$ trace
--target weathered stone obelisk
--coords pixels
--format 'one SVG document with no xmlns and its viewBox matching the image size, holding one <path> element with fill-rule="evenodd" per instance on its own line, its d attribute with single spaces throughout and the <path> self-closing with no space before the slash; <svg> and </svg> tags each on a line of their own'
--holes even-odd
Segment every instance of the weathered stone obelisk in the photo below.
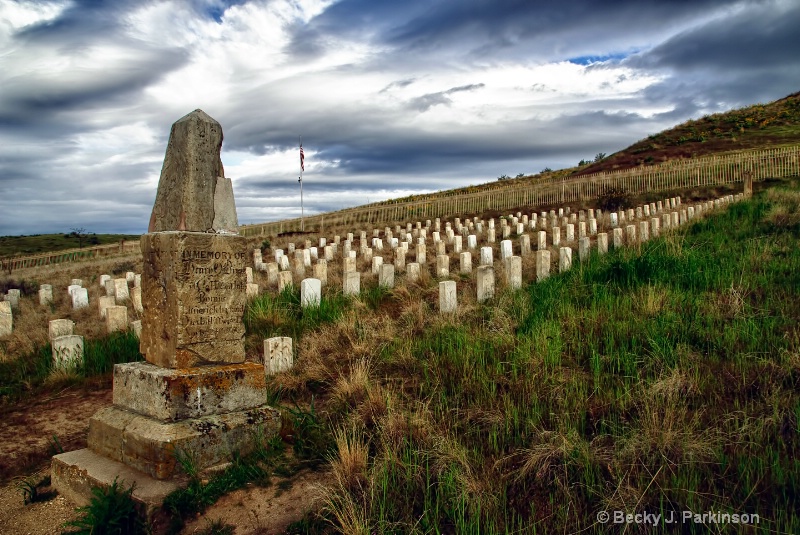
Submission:
<svg viewBox="0 0 800 535">
<path fill-rule="evenodd" d="M 180 452 L 190 455 L 200 470 L 228 462 L 235 451 L 245 454 L 254 447 L 254 432 L 258 426 L 268 435 L 278 431 L 280 413 L 266 405 L 266 380 L 263 365 L 245 362 L 243 313 L 246 300 L 246 238 L 239 236 L 231 180 L 225 178 L 220 156 L 222 133 L 220 124 L 199 109 L 173 123 L 148 231 L 140 240 L 143 255 L 141 352 L 147 361 L 114 366 L 113 405 L 97 412 L 90 421 L 87 449 L 54 456 L 52 466 L 52 482 L 58 491 L 79 504 L 88 503 L 92 486 L 109 485 L 115 476 L 137 485 L 133 495 L 152 513 L 166 494 L 180 484 L 176 455 Z"/>
</svg>

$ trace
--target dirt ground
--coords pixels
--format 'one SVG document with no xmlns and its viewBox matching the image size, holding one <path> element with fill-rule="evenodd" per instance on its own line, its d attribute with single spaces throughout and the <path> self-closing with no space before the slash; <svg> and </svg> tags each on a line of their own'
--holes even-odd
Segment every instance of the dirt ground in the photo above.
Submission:
<svg viewBox="0 0 800 535">
<path fill-rule="evenodd" d="M 49 500 L 26 505 L 18 483 L 25 478 L 38 483 L 49 474 L 49 459 L 52 453 L 51 441 L 54 434 L 65 451 L 86 447 L 89 419 L 99 408 L 111 404 L 112 391 L 110 387 L 91 391 L 80 389 L 65 390 L 33 400 L 24 401 L 15 408 L 4 410 L 0 417 L 0 469 L 5 481 L 0 487 L 0 533 L 4 535 L 45 535 L 62 533 L 64 523 L 78 518 L 74 505 L 57 494 Z M 219 521 L 236 527 L 235 533 L 264 535 L 283 532 L 290 523 L 301 519 L 320 497 L 320 485 L 327 479 L 324 473 L 306 471 L 298 474 L 290 481 L 274 478 L 272 485 L 266 488 L 251 486 L 226 495 L 196 518 L 187 523 L 182 533 L 191 534 L 207 529 L 212 521 Z M 39 490 L 46 493 L 52 489 L 43 485 Z"/>
</svg>

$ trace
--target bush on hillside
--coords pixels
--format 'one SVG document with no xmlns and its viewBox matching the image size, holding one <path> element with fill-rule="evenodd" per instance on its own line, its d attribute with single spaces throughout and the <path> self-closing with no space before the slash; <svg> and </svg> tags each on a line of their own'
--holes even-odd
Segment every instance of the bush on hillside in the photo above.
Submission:
<svg viewBox="0 0 800 535">
<path fill-rule="evenodd" d="M 615 186 L 613 187 L 607 187 L 599 197 L 597 202 L 597 206 L 604 211 L 615 211 L 626 206 L 630 205 L 630 194 L 623 188 Z"/>
</svg>

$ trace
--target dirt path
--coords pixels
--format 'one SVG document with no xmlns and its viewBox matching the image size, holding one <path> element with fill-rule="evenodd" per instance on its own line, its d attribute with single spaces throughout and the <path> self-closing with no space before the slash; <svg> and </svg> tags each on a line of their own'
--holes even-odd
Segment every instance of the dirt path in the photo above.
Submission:
<svg viewBox="0 0 800 535">
<path fill-rule="evenodd" d="M 17 407 L 0 414 L 0 474 L 6 482 L 0 486 L 0 532 L 4 535 L 38 535 L 61 534 L 65 522 L 76 519 L 75 505 L 57 495 L 46 501 L 25 505 L 19 483 L 24 477 L 37 484 L 49 475 L 49 459 L 52 454 L 54 434 L 66 452 L 86 447 L 89 419 L 99 408 L 112 404 L 112 391 L 109 387 L 93 391 L 67 390 L 33 400 L 24 401 Z M 250 486 L 224 496 L 201 515 L 187 523 L 183 534 L 196 533 L 207 528 L 212 521 L 219 521 L 236 527 L 235 534 L 265 534 L 282 533 L 289 524 L 300 519 L 320 498 L 320 485 L 328 479 L 325 473 L 304 471 L 289 480 L 274 478 L 272 485 L 266 488 Z M 44 493 L 52 489 L 44 485 L 39 490 Z"/>
<path fill-rule="evenodd" d="M 0 437 L 4 437 L 0 444 L 0 476 L 4 479 L 35 470 L 42 462 L 46 462 L 54 452 L 53 437 L 57 437 L 58 442 L 65 452 L 86 447 L 89 418 L 100 408 L 111 404 L 112 392 L 110 387 L 99 390 L 87 391 L 79 389 L 64 391 L 21 402 L 16 408 L 5 412 L 0 416 Z"/>
<path fill-rule="evenodd" d="M 20 479 L 26 478 L 36 484 L 49 474 L 49 459 L 53 452 L 53 436 L 57 437 L 58 441 L 65 451 L 86 447 L 89 419 L 99 408 L 111 404 L 111 387 L 93 391 L 79 389 L 62 391 L 33 400 L 25 400 L 15 408 L 4 412 L 0 416 L 0 473 L 7 482 L 0 487 L 0 534 L 22 534 L 41 535 L 61 533 L 65 522 L 77 518 L 74 505 L 59 495 L 45 501 L 25 505 L 22 493 L 18 485 Z M 51 489 L 42 486 L 41 491 L 46 492 Z"/>
<path fill-rule="evenodd" d="M 185 535 L 196 533 L 207 528 L 213 522 L 221 522 L 235 527 L 234 534 L 239 535 L 269 535 L 283 533 L 288 525 L 301 519 L 305 513 L 318 505 L 322 495 L 320 486 L 329 479 L 327 473 L 305 471 L 295 476 L 290 481 L 283 479 L 274 479 L 273 484 L 266 488 L 252 486 L 232 492 L 224 496 L 215 504 L 207 509 L 203 514 L 187 523 L 182 532 Z"/>
</svg>

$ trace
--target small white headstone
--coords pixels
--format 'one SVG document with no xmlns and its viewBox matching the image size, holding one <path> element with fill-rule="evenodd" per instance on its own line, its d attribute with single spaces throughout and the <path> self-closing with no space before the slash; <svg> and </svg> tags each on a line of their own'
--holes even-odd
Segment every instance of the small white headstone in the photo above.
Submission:
<svg viewBox="0 0 800 535">
<path fill-rule="evenodd" d="M 343 275 L 343 295 L 358 295 L 360 291 L 360 272 L 354 270 L 350 271 L 345 271 Z"/>
<path fill-rule="evenodd" d="M 380 268 L 383 264 L 383 258 L 379 256 L 376 256 L 372 258 L 372 274 L 374 275 L 378 275 L 380 271 Z"/>
<path fill-rule="evenodd" d="M 441 254 L 437 255 L 436 262 L 436 274 L 437 278 L 445 278 L 449 277 L 449 255 Z"/>
<path fill-rule="evenodd" d="M 407 264 L 406 271 L 406 279 L 410 282 L 414 282 L 420 279 L 420 264 L 416 262 Z"/>
<path fill-rule="evenodd" d="M 7 301 L 0 301 L 0 337 L 9 336 L 13 331 L 13 317 L 11 303 Z"/>
<path fill-rule="evenodd" d="M 560 245 L 561 231 L 560 227 L 556 226 L 552 228 L 552 244 L 554 247 L 558 247 Z"/>
<path fill-rule="evenodd" d="M 460 253 L 460 273 L 465 274 L 471 274 L 472 270 L 472 254 L 468 251 Z"/>
<path fill-rule="evenodd" d="M 293 279 L 291 271 L 280 271 L 278 275 L 278 291 L 283 292 L 284 290 L 293 286 Z"/>
<path fill-rule="evenodd" d="M 514 290 L 520 289 L 522 286 L 522 258 L 519 256 L 512 256 L 507 259 L 505 264 L 506 282 L 509 287 Z"/>
<path fill-rule="evenodd" d="M 101 274 L 99 278 L 99 286 L 104 289 L 105 289 L 105 285 L 106 281 L 111 280 L 113 280 L 111 276 L 107 274 Z"/>
<path fill-rule="evenodd" d="M 393 288 L 394 286 L 395 272 L 393 264 L 383 264 L 380 266 L 379 277 L 379 286 L 386 288 Z"/>
<path fill-rule="evenodd" d="M 578 247 L 579 255 L 579 260 L 582 262 L 586 260 L 589 256 L 590 252 L 590 240 L 587 236 L 579 239 L 579 249 Z"/>
<path fill-rule="evenodd" d="M 626 242 L 630 247 L 638 243 L 637 240 L 636 225 L 631 224 L 626 226 Z"/>
<path fill-rule="evenodd" d="M 246 297 L 249 298 L 253 298 L 258 296 L 259 294 L 259 285 L 256 283 L 247 283 L 246 286 Z"/>
<path fill-rule="evenodd" d="M 500 250 L 501 260 L 504 261 L 509 258 L 513 255 L 513 246 L 511 240 L 503 240 L 500 244 Z"/>
<path fill-rule="evenodd" d="M 115 297 L 111 296 L 101 296 L 98 300 L 98 305 L 100 317 L 104 319 L 107 317 L 107 309 L 112 306 L 116 305 Z"/>
<path fill-rule="evenodd" d="M 457 291 L 456 282 L 451 280 L 439 282 L 439 301 L 440 313 L 455 313 L 457 309 Z"/>
<path fill-rule="evenodd" d="M 426 248 L 424 244 L 417 243 L 416 248 L 416 263 L 421 264 L 426 264 Z"/>
<path fill-rule="evenodd" d="M 129 290 L 127 280 L 124 278 L 113 279 L 114 281 L 116 303 L 122 303 L 126 302 L 129 298 Z"/>
<path fill-rule="evenodd" d="M 493 265 L 493 251 L 492 247 L 486 246 L 481 248 L 480 253 L 480 266 L 489 266 Z"/>
<path fill-rule="evenodd" d="M 493 267 L 490 265 L 483 265 L 478 267 L 477 272 L 477 298 L 478 302 L 483 302 L 493 297 L 494 293 L 495 280 Z"/>
<path fill-rule="evenodd" d="M 463 237 L 460 235 L 455 235 L 453 238 L 453 252 L 458 254 L 462 252 L 463 244 Z"/>
<path fill-rule="evenodd" d="M 559 271 L 562 273 L 571 269 L 572 261 L 572 249 L 569 247 L 563 247 L 559 249 Z"/>
<path fill-rule="evenodd" d="M 612 230 L 612 237 L 614 249 L 618 249 L 622 247 L 623 243 L 623 230 L 620 226 Z"/>
<path fill-rule="evenodd" d="M 293 367 L 293 361 L 292 338 L 288 337 L 275 337 L 264 340 L 264 357 L 265 373 L 269 376 L 289 370 Z"/>
<path fill-rule="evenodd" d="M 135 320 L 130 322 L 130 328 L 134 333 L 137 338 L 141 338 L 142 328 L 142 321 L 140 320 Z"/>
<path fill-rule="evenodd" d="M 305 277 L 305 265 L 301 249 L 296 251 L 301 254 L 293 259 L 293 268 L 294 275 L 301 279 Z"/>
<path fill-rule="evenodd" d="M 105 315 L 107 331 L 109 333 L 117 331 L 123 331 L 128 328 L 127 307 L 122 305 L 114 305 L 106 308 L 106 317 Z"/>
<path fill-rule="evenodd" d="M 306 278 L 301 281 L 301 305 L 303 308 L 310 307 L 316 307 L 320 306 L 321 300 L 321 282 L 319 279 L 311 278 Z"/>
<path fill-rule="evenodd" d="M 649 238 L 649 223 L 646 221 L 639 221 L 639 231 L 638 233 L 640 242 L 646 242 Z"/>
<path fill-rule="evenodd" d="M 49 285 L 41 285 L 38 293 L 40 305 L 45 305 L 52 304 L 53 300 L 52 287 Z"/>
<path fill-rule="evenodd" d="M 278 274 L 280 270 L 277 263 L 273 262 L 266 263 L 267 281 L 270 286 L 277 285 L 278 281 Z"/>
<path fill-rule="evenodd" d="M 550 254 L 549 250 L 544 249 L 536 252 L 536 271 L 537 281 L 541 281 L 549 277 L 551 261 Z"/>
<path fill-rule="evenodd" d="M 50 320 L 48 326 L 48 337 L 50 341 L 61 336 L 72 335 L 74 332 L 74 322 L 69 319 L 58 319 L 54 320 Z"/>
<path fill-rule="evenodd" d="M 327 262 L 323 259 L 319 259 L 313 267 L 313 274 L 315 279 L 319 279 L 322 286 L 327 285 Z"/>
<path fill-rule="evenodd" d="M 575 240 L 575 225 L 571 223 L 566 225 L 566 242 L 570 243 Z"/>
<path fill-rule="evenodd" d="M 597 235 L 597 249 L 599 255 L 605 255 L 608 251 L 608 233 L 601 233 Z"/>
<path fill-rule="evenodd" d="M 53 339 L 51 343 L 52 347 L 53 369 L 71 370 L 77 368 L 81 363 L 83 359 L 83 337 L 78 335 L 64 335 Z"/>
<path fill-rule="evenodd" d="M 83 308 L 88 306 L 89 304 L 88 292 L 86 288 L 78 288 L 72 292 L 72 299 L 73 309 L 78 309 Z"/>
</svg>

